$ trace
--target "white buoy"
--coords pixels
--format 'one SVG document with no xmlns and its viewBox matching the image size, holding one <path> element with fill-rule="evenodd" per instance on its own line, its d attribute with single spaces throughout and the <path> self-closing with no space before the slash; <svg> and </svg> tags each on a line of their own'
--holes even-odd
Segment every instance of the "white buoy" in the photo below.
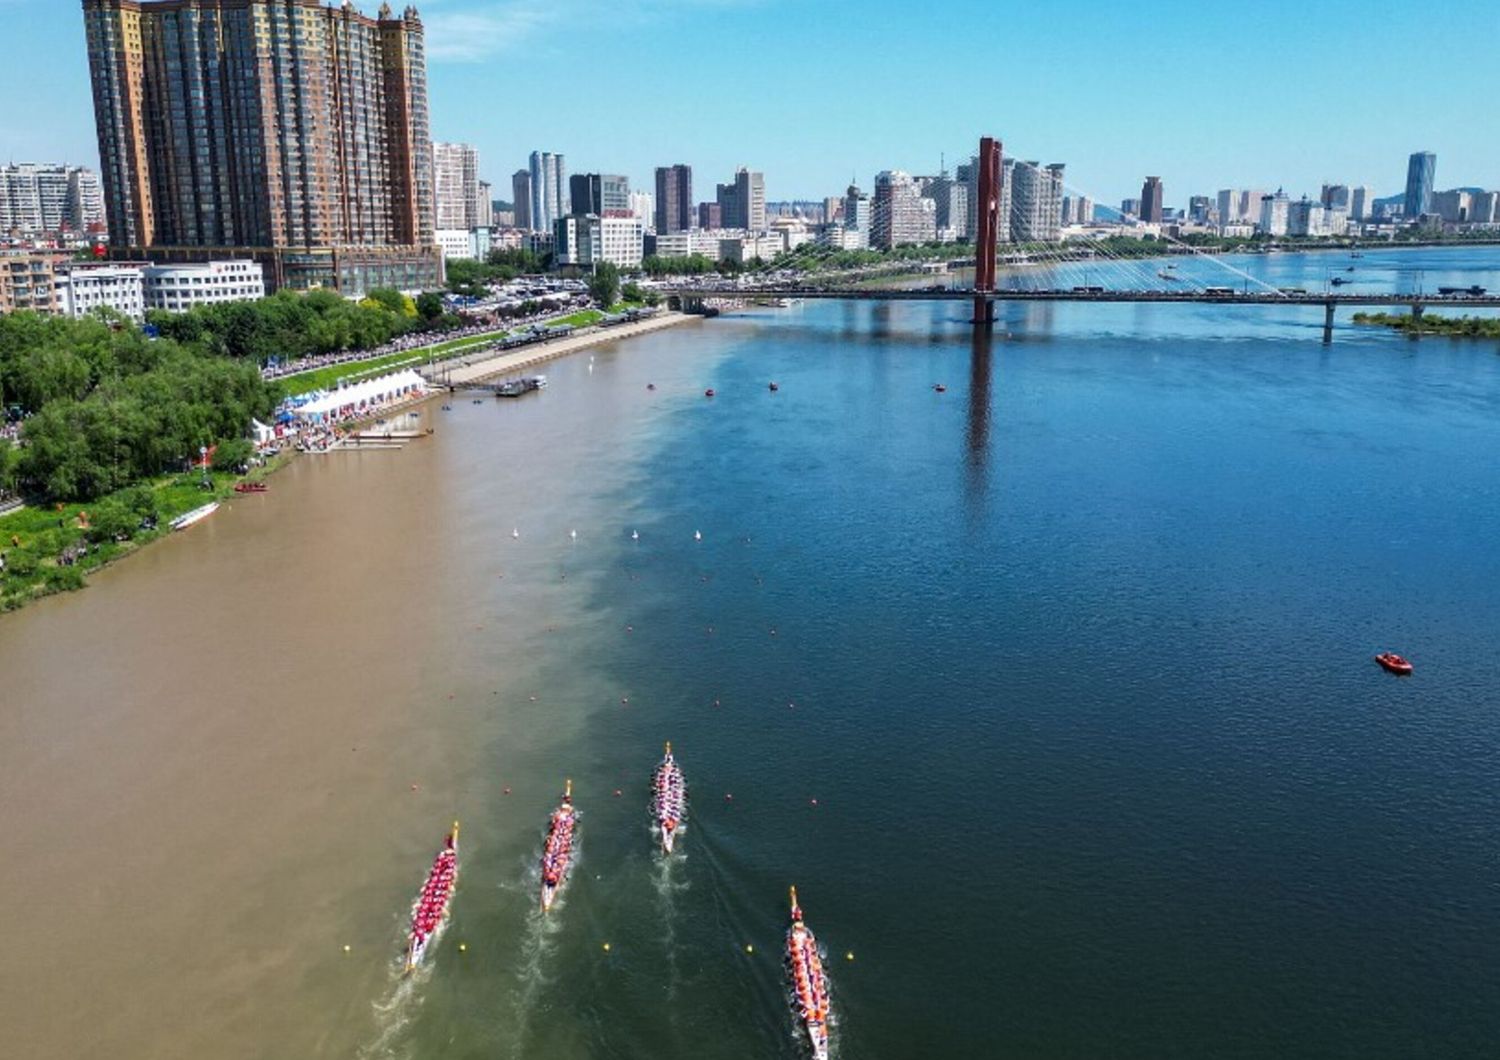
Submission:
<svg viewBox="0 0 1500 1060">
<path fill-rule="evenodd" d="M 520 536 L 518 528 L 513 528 L 512 535 L 513 539 L 519 539 Z"/>
<path fill-rule="evenodd" d="M 639 540 L 639 535 L 638 531 L 633 530 L 631 536 L 633 540 Z"/>
<path fill-rule="evenodd" d="M 695 530 L 694 537 L 695 541 L 702 541 L 702 536 L 701 531 Z"/>
<path fill-rule="evenodd" d="M 570 537 L 576 541 L 578 535 L 576 529 L 570 531 Z"/>
</svg>

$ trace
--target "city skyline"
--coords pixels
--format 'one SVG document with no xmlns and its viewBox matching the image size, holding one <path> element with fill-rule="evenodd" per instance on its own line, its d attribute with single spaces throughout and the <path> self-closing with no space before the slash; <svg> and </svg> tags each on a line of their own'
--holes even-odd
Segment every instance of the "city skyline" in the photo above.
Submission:
<svg viewBox="0 0 1500 1060">
<path fill-rule="evenodd" d="M 965 2 L 953 17 L 972 20 L 980 38 L 993 40 L 994 85 L 961 71 L 953 35 L 914 21 L 902 40 L 909 78 L 883 77 L 857 57 L 870 52 L 850 39 L 843 59 L 816 45 L 828 32 L 873 37 L 889 4 L 862 5 L 862 20 L 843 19 L 840 4 L 805 13 L 776 0 L 633 0 L 584 25 L 568 18 L 580 5 L 470 0 L 431 0 L 418 6 L 428 30 L 433 139 L 474 144 L 485 163 L 484 178 L 499 187 L 539 144 L 566 155 L 576 171 L 622 173 L 637 187 L 651 187 L 656 167 L 681 158 L 703 173 L 730 173 L 747 164 L 766 174 L 767 200 L 820 199 L 844 189 L 852 172 L 867 187 L 883 169 L 937 174 L 943 154 L 950 170 L 967 158 L 978 135 L 992 132 L 1005 142 L 1007 157 L 1066 159 L 1070 185 L 1104 203 L 1135 194 L 1145 173 L 1161 174 L 1169 207 L 1228 186 L 1278 186 L 1314 196 L 1324 182 L 1369 186 L 1381 198 L 1402 192 L 1407 154 L 1430 149 L 1442 158 L 1438 188 L 1500 184 L 1500 147 L 1473 132 L 1473 100 L 1484 96 L 1486 75 L 1479 61 L 1454 56 L 1433 76 L 1353 50 L 1329 63 L 1327 47 L 1286 33 L 1271 56 L 1248 42 L 1296 9 L 1281 0 L 1231 15 L 1168 2 L 1150 42 L 1156 60 L 1128 68 L 1141 91 L 1172 99 L 1172 106 L 1151 122 L 1111 110 L 1128 42 L 1142 37 L 1126 13 L 1095 4 L 1065 37 L 1039 12 L 996 12 Z M 0 79 L 13 96 L 32 92 L 49 106 L 20 108 L 0 120 L 0 160 L 97 166 L 80 10 L 55 0 L 0 0 L 13 57 Z M 723 32 L 786 57 L 759 69 L 756 93 L 720 93 L 705 121 L 693 83 L 718 76 L 716 52 L 701 45 L 705 35 Z M 1384 136 L 1330 135 L 1320 102 L 1356 83 L 1381 105 L 1367 112 L 1373 126 L 1409 129 L 1410 142 L 1394 143 Z M 609 43 L 595 77 L 578 80 L 496 74 L 498 69 L 540 70 L 581 32 Z M 654 128 L 690 127 L 677 144 L 593 101 L 597 80 L 621 83 L 621 108 L 657 116 Z M 1377 26 L 1416 8 L 1406 3 L 1359 4 L 1335 0 L 1332 14 Z M 1226 108 L 1221 97 L 1237 79 L 1256 86 L 1256 106 Z M 1264 73 L 1282 62 L 1299 65 L 1295 89 Z M 824 65 L 810 68 L 799 48 L 785 45 L 802 33 Z M 911 92 L 928 70 L 943 72 L 940 91 Z M 509 103 L 499 110 L 484 102 L 501 76 Z M 1212 69 L 1214 84 L 1187 85 L 1190 70 Z M 524 50 L 528 63 L 496 65 Z M 1056 77 L 1057 57 L 1067 57 L 1067 77 Z M 657 53 L 673 55 L 672 63 L 651 63 Z M 815 127 L 817 150 L 805 142 Z"/>
</svg>

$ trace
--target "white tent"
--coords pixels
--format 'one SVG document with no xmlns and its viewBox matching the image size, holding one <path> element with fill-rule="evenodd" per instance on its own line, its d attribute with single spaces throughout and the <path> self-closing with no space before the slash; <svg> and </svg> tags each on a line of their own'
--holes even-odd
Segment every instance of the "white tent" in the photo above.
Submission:
<svg viewBox="0 0 1500 1060">
<path fill-rule="evenodd" d="M 265 445 L 274 440 L 275 436 L 275 430 L 269 426 L 257 420 L 252 418 L 251 426 L 253 439 L 256 445 Z"/>
<path fill-rule="evenodd" d="M 425 391 L 425 381 L 415 370 L 407 369 L 402 371 L 359 382 L 318 396 L 295 410 L 295 415 L 302 419 L 316 422 L 364 413 L 413 394 Z"/>
</svg>

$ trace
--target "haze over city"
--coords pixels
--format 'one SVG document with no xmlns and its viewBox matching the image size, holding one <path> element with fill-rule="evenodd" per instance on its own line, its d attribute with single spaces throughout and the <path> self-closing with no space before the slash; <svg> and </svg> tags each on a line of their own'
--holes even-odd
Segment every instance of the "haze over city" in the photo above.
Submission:
<svg viewBox="0 0 1500 1060">
<path fill-rule="evenodd" d="M 768 199 L 816 199 L 840 193 L 852 175 L 864 187 L 880 169 L 937 172 L 942 153 L 950 167 L 967 156 L 979 131 L 1001 136 L 1009 156 L 1068 163 L 1069 183 L 1102 204 L 1138 194 L 1143 174 L 1162 176 L 1169 206 L 1223 187 L 1262 187 L 1315 196 L 1323 182 L 1370 186 L 1381 197 L 1401 192 L 1406 154 L 1427 149 L 1439 155 L 1441 187 L 1500 185 L 1500 139 L 1483 133 L 1498 84 L 1480 49 L 1463 47 L 1477 11 L 1462 3 L 1334 0 L 1310 10 L 1289 0 L 1232 5 L 1169 1 L 1148 6 L 1095 2 L 1049 6 L 967 0 L 924 9 L 896 1 L 802 4 L 777 0 L 556 0 L 432 0 L 418 5 L 428 30 L 433 138 L 475 144 L 498 195 L 534 148 L 564 152 L 573 172 L 620 172 L 647 189 L 655 166 L 681 160 L 722 181 L 742 164 L 765 173 Z M 0 161 L 46 161 L 98 166 L 81 17 L 75 2 L 1 0 L 8 54 L 0 75 L 6 99 L 38 102 L 0 115 Z"/>
</svg>

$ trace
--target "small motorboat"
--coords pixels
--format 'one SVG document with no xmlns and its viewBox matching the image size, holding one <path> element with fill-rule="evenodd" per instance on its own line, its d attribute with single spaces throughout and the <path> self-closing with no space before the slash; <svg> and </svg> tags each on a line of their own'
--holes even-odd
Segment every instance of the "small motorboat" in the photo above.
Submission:
<svg viewBox="0 0 1500 1060">
<path fill-rule="evenodd" d="M 647 388 L 648 391 L 655 391 L 657 386 L 653 383 L 648 383 Z"/>
<path fill-rule="evenodd" d="M 211 502 L 177 517 L 169 522 L 169 527 L 174 531 L 184 530 L 213 514 L 220 507 L 219 502 Z"/>
<path fill-rule="evenodd" d="M 233 488 L 235 493 L 243 495 L 258 494 L 263 494 L 268 492 L 269 488 L 264 482 L 243 482 L 236 484 Z"/>
<path fill-rule="evenodd" d="M 946 393 L 947 389 L 946 385 L 940 383 L 933 386 L 933 390 L 937 393 Z"/>
<path fill-rule="evenodd" d="M 769 389 L 771 392 L 775 392 L 779 391 L 779 384 L 772 380 L 769 384 Z"/>
<path fill-rule="evenodd" d="M 709 388 L 705 390 L 705 398 L 712 398 L 716 396 L 716 392 L 713 388 Z"/>
<path fill-rule="evenodd" d="M 1400 676 L 1410 676 L 1413 672 L 1413 665 L 1401 655 L 1391 652 L 1385 652 L 1375 656 L 1375 661 L 1388 672 Z"/>
</svg>

